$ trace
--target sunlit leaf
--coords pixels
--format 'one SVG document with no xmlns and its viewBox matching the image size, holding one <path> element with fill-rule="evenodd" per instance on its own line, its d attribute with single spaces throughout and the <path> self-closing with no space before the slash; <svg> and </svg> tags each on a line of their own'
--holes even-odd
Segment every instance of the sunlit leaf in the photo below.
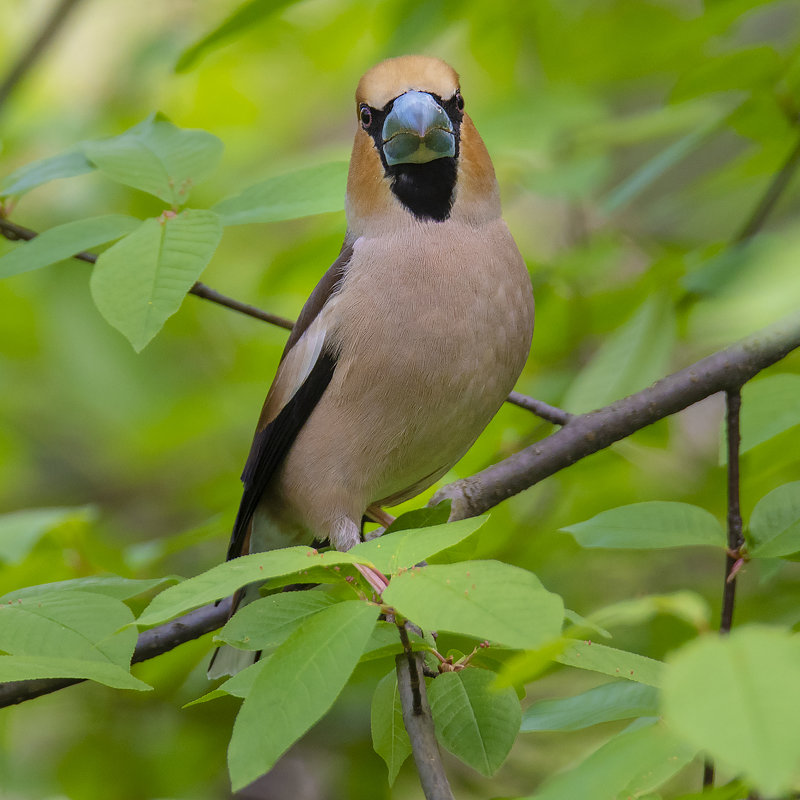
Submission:
<svg viewBox="0 0 800 800">
<path fill-rule="evenodd" d="M 346 601 L 321 611 L 304 621 L 274 653 L 257 676 L 236 719 L 228 752 L 228 761 L 233 790 L 237 791 L 268 771 L 282 754 L 329 709 L 349 678 L 373 629 L 379 609 L 360 601 Z"/>
<path fill-rule="evenodd" d="M 331 162 L 313 167 L 301 169 L 273 177 L 249 187 L 240 194 L 217 203 L 212 209 L 220 215 L 224 225 L 272 222 L 343 210 L 348 167 L 348 162 Z"/>
<path fill-rule="evenodd" d="M 450 631 L 488 640 L 516 648 L 532 648 L 558 636 L 563 618 L 563 605 L 560 597 L 547 591 L 533 574 L 525 570 L 495 561 L 475 561 L 448 565 L 435 565 L 412 569 L 395 576 L 383 594 L 384 601 L 425 630 Z"/>
<path fill-rule="evenodd" d="M 671 728 L 735 774 L 741 774 L 767 797 L 782 796 L 795 786 L 800 772 L 800 738 L 796 734 L 800 708 L 800 638 L 781 630 L 754 626 L 736 629 L 727 637 L 709 636 L 690 643 L 671 656 L 663 687 L 663 717 Z"/>
<path fill-rule="evenodd" d="M 223 144 L 218 138 L 205 131 L 178 128 L 158 113 L 118 136 L 106 140 L 84 143 L 83 148 L 88 159 L 109 178 L 158 197 L 176 208 L 185 205 L 193 186 L 203 181 L 215 170 L 223 152 Z"/>
<path fill-rule="evenodd" d="M 207 265 L 216 249 L 223 232 L 218 218 L 213 212 L 201 210 L 186 210 L 173 217 L 146 220 L 134 231 L 100 255 L 93 271 L 90 283 L 93 299 L 106 320 L 126 336 L 137 352 L 142 350 L 180 306 L 185 296 Z"/>
<path fill-rule="evenodd" d="M 0 279 L 50 265 L 70 257 L 81 251 L 118 239 L 136 229 L 142 223 L 137 218 L 121 215 L 107 215 L 98 217 L 92 217 L 51 228 L 28 242 L 19 246 L 4 256 L 0 257 Z"/>
<path fill-rule="evenodd" d="M 385 761 L 387 767 L 389 786 L 393 785 L 401 766 L 411 753 L 411 743 L 404 725 L 396 672 L 393 670 L 377 684 L 372 700 L 371 709 L 371 731 L 374 751 Z"/>
<path fill-rule="evenodd" d="M 571 697 L 542 700 L 533 704 L 523 712 L 521 728 L 522 732 L 543 731 L 573 731 L 606 722 L 645 716 L 655 716 L 658 712 L 659 694 L 657 688 L 644 684 L 621 681 L 607 683 Z"/>
<path fill-rule="evenodd" d="M 690 546 L 711 546 L 724 547 L 726 543 L 725 534 L 721 525 L 711 513 L 699 507 L 680 502 L 648 501 L 607 510 L 586 521 L 567 526 L 561 529 L 570 533 L 584 547 L 651 549 Z"/>
<path fill-rule="evenodd" d="M 513 688 L 493 689 L 494 674 L 484 669 L 467 668 L 461 671 L 444 673 L 430 683 L 428 694 L 438 740 L 446 749 L 485 776 L 492 776 L 506 759 L 519 731 L 521 715 L 519 701 Z"/>
</svg>

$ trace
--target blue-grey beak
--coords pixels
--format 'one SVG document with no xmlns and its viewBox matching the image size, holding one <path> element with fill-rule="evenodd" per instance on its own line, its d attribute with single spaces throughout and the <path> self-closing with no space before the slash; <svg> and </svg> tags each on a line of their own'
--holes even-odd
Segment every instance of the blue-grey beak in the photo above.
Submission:
<svg viewBox="0 0 800 800">
<path fill-rule="evenodd" d="M 392 165 L 407 163 L 426 163 L 436 159 L 455 156 L 455 139 L 452 122 L 447 114 L 437 101 L 428 93 L 416 91 L 408 91 L 395 100 L 391 111 L 386 117 L 382 131 L 383 149 L 387 164 Z"/>
</svg>

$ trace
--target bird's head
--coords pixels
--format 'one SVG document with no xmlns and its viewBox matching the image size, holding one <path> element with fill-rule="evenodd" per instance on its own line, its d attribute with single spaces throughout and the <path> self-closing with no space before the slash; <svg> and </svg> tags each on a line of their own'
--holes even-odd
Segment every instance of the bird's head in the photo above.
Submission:
<svg viewBox="0 0 800 800">
<path fill-rule="evenodd" d="M 474 222 L 498 217 L 500 213 L 497 185 L 492 164 L 484 145 L 465 110 L 457 73 L 442 60 L 423 56 L 405 56 L 380 62 L 363 76 L 356 91 L 356 108 L 358 124 L 348 178 L 347 205 L 349 228 L 355 234 L 366 232 L 375 225 L 386 227 L 411 221 L 440 222 L 454 217 Z"/>
</svg>

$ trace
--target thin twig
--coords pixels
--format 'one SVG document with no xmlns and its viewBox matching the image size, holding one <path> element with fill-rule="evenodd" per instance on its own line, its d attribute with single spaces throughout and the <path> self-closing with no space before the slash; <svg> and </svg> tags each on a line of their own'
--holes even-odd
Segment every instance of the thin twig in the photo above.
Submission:
<svg viewBox="0 0 800 800">
<path fill-rule="evenodd" d="M 20 56 L 0 85 L 0 111 L 2 109 L 12 92 L 44 52 L 48 45 L 63 25 L 70 13 L 77 5 L 80 0 L 62 0 L 55 7 L 36 36 L 24 52 Z"/>
<path fill-rule="evenodd" d="M 416 653 L 412 659 L 408 659 L 405 654 L 397 654 L 396 659 L 399 697 L 401 702 L 404 726 L 408 732 L 416 765 L 426 800 L 453 800 L 453 795 L 441 759 L 441 755 L 436 740 L 433 722 L 424 682 L 419 676 L 422 672 L 423 661 L 422 654 Z M 416 698 L 412 687 L 415 674 L 420 697 L 419 713 L 415 709 Z"/>
<path fill-rule="evenodd" d="M 507 399 L 507 402 L 525 409 L 547 421 L 560 426 L 564 426 L 572 419 L 573 415 L 559 408 L 550 405 L 534 398 L 512 390 Z"/>
<path fill-rule="evenodd" d="M 728 634 L 732 628 L 736 588 L 736 569 L 740 563 L 741 549 L 744 544 L 740 506 L 740 421 L 741 393 L 740 388 L 726 392 L 727 419 L 726 424 L 728 468 L 727 475 L 728 508 L 727 515 L 728 550 L 726 557 L 726 565 L 720 628 L 722 634 Z"/>
<path fill-rule="evenodd" d="M 182 644 L 218 629 L 227 622 L 230 615 L 231 597 L 216 605 L 212 604 L 196 610 L 179 618 L 144 632 L 139 637 L 132 658 L 132 664 L 147 660 L 169 651 Z M 7 682 L 0 685 L 0 708 L 20 703 L 83 682 L 83 679 L 33 679 L 29 680 Z"/>
</svg>

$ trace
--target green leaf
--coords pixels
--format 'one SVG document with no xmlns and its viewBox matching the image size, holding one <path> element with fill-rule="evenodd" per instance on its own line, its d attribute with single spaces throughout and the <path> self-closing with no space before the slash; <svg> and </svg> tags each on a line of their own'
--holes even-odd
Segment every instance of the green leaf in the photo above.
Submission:
<svg viewBox="0 0 800 800">
<path fill-rule="evenodd" d="M 385 761 L 388 772 L 388 782 L 391 787 L 394 783 L 400 768 L 412 751 L 410 740 L 404 725 L 396 672 L 394 670 L 381 679 L 376 688 L 371 703 L 371 730 L 374 751 Z"/>
<path fill-rule="evenodd" d="M 749 523 L 749 536 L 753 542 L 751 556 L 758 558 L 774 558 L 794 555 L 800 551 L 800 481 L 785 484 L 771 491 L 758 502 L 753 510 Z"/>
<path fill-rule="evenodd" d="M 136 678 L 126 669 L 116 664 L 93 660 L 84 660 L 66 657 L 26 656 L 15 656 L 0 656 L 0 682 L 54 678 L 88 679 L 114 688 L 144 691 L 153 689 L 149 685 Z"/>
<path fill-rule="evenodd" d="M 657 689 L 648 685 L 615 680 L 572 697 L 544 700 L 534 703 L 523 712 L 521 728 L 522 732 L 545 731 L 574 731 L 606 722 L 645 716 L 655 716 L 658 712 L 659 693 Z"/>
<path fill-rule="evenodd" d="M 343 210 L 348 168 L 348 162 L 331 162 L 313 167 L 300 169 L 289 173 L 273 177 L 247 188 L 240 194 L 217 203 L 212 209 L 220 215 L 224 225 L 232 225 L 272 222 Z"/>
<path fill-rule="evenodd" d="M 23 598 L 34 597 L 46 593 L 58 591 L 78 591 L 93 592 L 115 598 L 119 600 L 125 600 L 144 593 L 165 583 L 177 580 L 173 577 L 169 577 L 154 579 L 130 579 L 118 576 L 90 576 L 84 578 L 80 578 L 26 587 L 9 593 L 0 598 L 0 603 Z"/>
<path fill-rule="evenodd" d="M 663 175 L 678 164 L 699 147 L 713 133 L 719 129 L 720 119 L 716 118 L 673 142 L 655 156 L 647 161 L 643 165 L 614 188 L 600 204 L 605 214 L 611 214 L 630 203 Z"/>
<path fill-rule="evenodd" d="M 563 604 L 560 597 L 545 590 L 536 576 L 525 570 L 495 561 L 474 561 L 474 562 L 414 568 L 393 577 L 383 595 L 384 602 L 392 606 L 401 614 L 426 630 L 444 630 L 489 640 L 514 648 L 532 648 L 558 636 L 563 619 Z"/>
<path fill-rule="evenodd" d="M 660 688 L 663 678 L 664 666 L 662 662 L 643 656 L 589 641 L 573 641 L 554 659 L 565 665 L 598 672 L 614 677 L 645 684 Z"/>
<path fill-rule="evenodd" d="M 298 546 L 243 556 L 216 566 L 209 570 L 168 589 L 156 596 L 137 621 L 137 625 L 155 625 L 203 605 L 228 596 L 242 586 L 271 578 L 299 573 L 315 567 L 327 567 L 355 563 L 359 560 L 345 552 L 330 551 L 322 553 L 308 547 Z"/>
<path fill-rule="evenodd" d="M 3 621 L 0 625 L 0 650 L 12 655 L 52 657 L 55 653 L 60 657 L 88 660 L 109 661 L 128 666 L 137 640 L 136 630 L 129 624 L 133 622 L 133 615 L 126 605 L 117 599 L 100 594 L 81 591 L 57 591 L 43 593 L 6 602 L 0 606 Z"/>
<path fill-rule="evenodd" d="M 461 542 L 481 528 L 488 520 L 488 516 L 481 516 L 419 529 L 400 530 L 396 532 L 389 532 L 380 537 L 357 545 L 350 550 L 353 556 L 370 561 L 378 570 L 388 575 L 414 566 L 437 553 Z"/>
<path fill-rule="evenodd" d="M 133 217 L 121 215 L 105 215 L 71 222 L 49 229 L 28 242 L 20 245 L 10 252 L 0 258 L 0 279 L 40 268 L 56 263 L 72 256 L 81 251 L 118 239 L 134 230 L 140 225 L 141 221 Z"/>
<path fill-rule="evenodd" d="M 118 182 L 153 195 L 178 208 L 186 204 L 192 187 L 206 179 L 216 168 L 222 155 L 223 145 L 219 139 L 206 131 L 182 129 L 175 126 L 160 114 L 155 114 L 122 134 L 107 140 L 84 143 L 83 148 L 87 158 L 108 177 Z"/>
<path fill-rule="evenodd" d="M 126 336 L 137 352 L 142 350 L 180 306 L 185 296 L 210 260 L 219 243 L 222 233 L 218 217 L 213 212 L 201 210 L 185 210 L 176 216 L 146 220 L 134 231 L 100 255 L 90 281 L 93 299 L 106 320 Z"/>
<path fill-rule="evenodd" d="M 542 790 L 531 796 L 528 800 L 573 800 L 584 797 L 590 797 L 594 800 L 615 800 L 640 796 L 660 786 L 692 760 L 695 752 L 673 735 L 661 724 L 639 726 L 625 731 L 602 746 L 572 770 L 558 775 L 546 782 Z"/>
<path fill-rule="evenodd" d="M 700 594 L 685 590 L 663 595 L 650 595 L 622 601 L 603 608 L 591 614 L 586 622 L 602 627 L 613 627 L 621 625 L 640 625 L 659 615 L 671 615 L 702 631 L 708 630 L 710 625 L 711 611 L 708 603 Z"/>
<path fill-rule="evenodd" d="M 399 636 L 398 628 L 393 622 L 379 621 L 376 625 L 362 655 L 362 662 L 396 655 L 403 652 L 403 646 Z M 408 630 L 408 637 L 413 650 L 429 649 L 435 646 L 435 641 L 428 633 L 422 639 L 411 630 Z"/>
<path fill-rule="evenodd" d="M 718 786 L 712 789 L 706 788 L 700 792 L 687 795 L 682 795 L 675 800 L 740 800 L 749 794 L 749 790 L 741 781 L 734 781 L 722 786 Z"/>
<path fill-rule="evenodd" d="M 185 50 L 180 56 L 175 67 L 176 72 L 183 72 L 188 70 L 209 50 L 238 34 L 246 32 L 262 19 L 291 4 L 291 0 L 250 0 L 238 8 L 219 25 Z"/>
<path fill-rule="evenodd" d="M 782 796 L 795 786 L 800 770 L 800 739 L 797 735 L 797 722 L 800 717 L 800 638 L 783 630 L 753 626 L 735 629 L 728 637 L 708 636 L 690 643 L 671 656 L 663 687 L 663 712 L 665 721 L 675 731 L 735 774 L 741 774 L 765 796 Z"/>
<path fill-rule="evenodd" d="M 521 713 L 519 701 L 513 688 L 498 690 L 493 688 L 494 674 L 484 669 L 467 668 L 456 672 L 443 673 L 433 680 L 427 690 L 438 740 L 447 750 L 486 777 L 493 775 L 506 759 L 519 731 Z"/>
<path fill-rule="evenodd" d="M 664 375 L 667 370 L 676 334 L 675 312 L 671 299 L 665 294 L 650 297 L 629 320 L 610 335 L 599 349 L 591 361 L 575 378 L 563 401 L 564 409 L 574 413 L 582 413 L 599 408 L 645 387 Z"/>
<path fill-rule="evenodd" d="M 351 675 L 372 632 L 379 609 L 361 601 L 346 601 L 324 609 L 303 622 L 274 653 L 259 673 L 236 718 L 228 752 L 228 760 L 233 790 L 238 791 L 269 770 L 287 749 L 328 711 Z"/>
<path fill-rule="evenodd" d="M 434 506 L 427 506 L 409 511 L 396 518 L 385 532 L 392 533 L 403 530 L 429 528 L 448 523 L 451 511 L 452 501 L 448 498 L 438 503 Z"/>
<path fill-rule="evenodd" d="M 740 415 L 741 438 L 740 453 L 746 452 L 782 433 L 800 424 L 800 375 L 787 373 L 772 375 L 746 383 L 742 390 L 742 403 Z M 720 464 L 727 464 L 727 449 L 725 441 L 723 420 L 723 432 L 720 449 Z"/>
<path fill-rule="evenodd" d="M 55 528 L 68 522 L 89 519 L 93 513 L 91 507 L 27 509 L 0 515 L 0 561 L 8 563 L 18 563 L 22 561 L 41 537 Z"/>
<path fill-rule="evenodd" d="M 252 651 L 271 649 L 281 645 L 304 619 L 340 601 L 329 593 L 320 591 L 298 591 L 281 593 L 261 598 L 240 608 L 215 638 L 239 648 Z"/>
<path fill-rule="evenodd" d="M 61 154 L 32 162 L 21 167 L 0 181 L 0 198 L 8 197 L 13 195 L 18 196 L 30 190 L 53 180 L 71 177 L 90 172 L 95 168 L 87 159 L 82 150 L 75 149 Z"/>
<path fill-rule="evenodd" d="M 258 661 L 248 666 L 226 680 L 213 690 L 186 704 L 182 707 L 187 707 L 200 704 L 225 696 L 235 696 L 243 699 L 248 695 L 256 679 L 265 666 L 271 655 L 261 656 Z"/>
<path fill-rule="evenodd" d="M 571 533 L 579 544 L 584 547 L 651 549 L 701 545 L 725 547 L 726 543 L 725 533 L 721 525 L 711 513 L 697 506 L 677 502 L 651 501 L 614 508 L 603 512 L 588 520 L 565 527 L 560 530 Z"/>
</svg>

